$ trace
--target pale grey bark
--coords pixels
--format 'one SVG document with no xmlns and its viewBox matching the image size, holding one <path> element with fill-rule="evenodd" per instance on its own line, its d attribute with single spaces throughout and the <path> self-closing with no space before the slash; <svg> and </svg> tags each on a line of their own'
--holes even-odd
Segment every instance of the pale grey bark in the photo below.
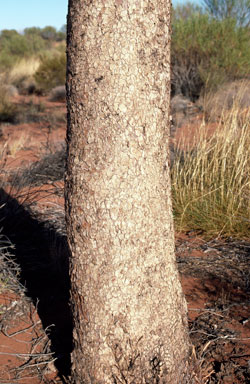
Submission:
<svg viewBox="0 0 250 384">
<path fill-rule="evenodd" d="M 169 167 L 167 158 L 170 87 L 170 1 L 162 0 L 149 1 L 97 0 L 90 1 L 70 0 L 68 19 L 68 63 L 67 82 L 68 128 L 67 134 L 68 152 L 65 195 L 68 238 L 72 254 L 71 263 L 72 298 L 74 322 L 73 382 L 81 384 L 142 383 L 182 383 L 189 347 L 187 332 L 186 305 L 182 292 L 175 261 L 173 224 L 170 191 Z"/>
</svg>

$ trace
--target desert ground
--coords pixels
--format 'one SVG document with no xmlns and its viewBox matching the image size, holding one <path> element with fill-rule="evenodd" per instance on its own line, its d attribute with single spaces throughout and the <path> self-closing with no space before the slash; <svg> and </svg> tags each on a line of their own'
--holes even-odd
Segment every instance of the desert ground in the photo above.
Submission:
<svg viewBox="0 0 250 384">
<path fill-rule="evenodd" d="M 2 231 L 0 235 L 4 245 L 0 262 L 4 274 L 0 292 L 1 325 L 0 342 L 0 383 L 18 383 L 22 384 L 55 383 L 67 382 L 72 346 L 72 327 L 69 304 L 68 251 L 65 234 L 63 184 L 65 153 L 66 113 L 65 101 L 50 101 L 47 96 L 25 95 L 13 95 L 13 102 L 21 109 L 17 121 L 10 123 L 1 123 L 0 129 L 1 161 L 1 181 L 0 202 Z M 193 358 L 197 369 L 193 379 L 195 383 L 239 384 L 248 382 L 250 371 L 249 349 L 250 343 L 249 298 L 249 268 L 250 242 L 247 238 L 221 237 L 208 238 L 198 231 L 192 229 L 182 232 L 176 231 L 176 257 L 183 289 L 187 300 L 190 337 L 193 345 Z M 173 110 L 174 120 L 171 132 L 171 145 L 175 145 L 182 136 L 189 137 L 191 142 L 203 118 L 202 110 L 196 105 L 191 103 L 187 106 Z M 208 133 L 213 130 L 217 123 L 216 117 L 209 125 Z"/>
</svg>

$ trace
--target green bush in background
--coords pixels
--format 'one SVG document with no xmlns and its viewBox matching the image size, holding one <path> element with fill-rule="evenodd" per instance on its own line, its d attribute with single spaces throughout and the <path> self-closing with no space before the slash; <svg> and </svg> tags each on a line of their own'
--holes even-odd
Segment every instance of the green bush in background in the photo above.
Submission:
<svg viewBox="0 0 250 384">
<path fill-rule="evenodd" d="M 42 52 L 49 50 L 55 49 L 55 46 L 60 42 L 64 41 L 66 35 L 64 25 L 60 31 L 58 31 L 54 27 L 48 26 L 42 29 L 37 27 L 26 28 L 23 33 L 24 34 L 19 33 L 15 30 L 2 30 L 0 33 L 0 71 L 2 72 L 9 69 L 15 65 L 19 60 L 33 56 L 38 56 Z"/>
<path fill-rule="evenodd" d="M 40 37 L 45 40 L 50 41 L 61 41 L 65 40 L 66 36 L 66 27 L 64 24 L 59 31 L 55 30 L 57 29 L 51 26 L 47 26 L 43 28 L 35 27 L 31 27 L 24 29 L 24 34 L 27 36 L 33 36 L 35 35 Z"/>
<path fill-rule="evenodd" d="M 45 56 L 41 58 L 41 63 L 34 77 L 38 87 L 42 92 L 46 92 L 57 86 L 65 84 L 66 64 L 66 57 L 65 52 L 61 53 L 58 53 L 51 56 Z"/>
<path fill-rule="evenodd" d="M 182 94 L 192 100 L 198 99 L 200 95 L 214 90 L 225 82 L 248 77 L 250 73 L 250 29 L 248 21 L 250 16 L 250 0 L 203 0 L 204 8 L 190 2 L 174 7 L 172 13 L 172 54 L 171 58 L 172 70 L 172 94 Z M 65 83 L 65 69 L 66 65 L 65 52 L 65 45 L 66 29 L 64 25 L 58 32 L 53 26 L 47 26 L 43 28 L 34 27 L 26 28 L 22 35 L 14 30 L 4 30 L 0 32 L 0 71 L 7 80 L 8 76 L 4 74 L 19 63 L 21 59 L 34 58 L 38 60 L 42 57 L 40 66 L 35 76 L 36 83 L 42 92 L 47 92 L 52 88 Z M 28 81 L 33 81 L 33 76 Z"/>
<path fill-rule="evenodd" d="M 172 87 L 174 93 L 182 93 L 192 99 L 198 98 L 202 90 L 210 90 L 218 86 L 224 82 L 246 77 L 250 74 L 250 31 L 248 27 L 239 27 L 236 20 L 229 18 L 222 20 L 218 20 L 200 12 L 190 12 L 187 18 L 177 17 L 173 18 L 172 51 Z"/>
</svg>

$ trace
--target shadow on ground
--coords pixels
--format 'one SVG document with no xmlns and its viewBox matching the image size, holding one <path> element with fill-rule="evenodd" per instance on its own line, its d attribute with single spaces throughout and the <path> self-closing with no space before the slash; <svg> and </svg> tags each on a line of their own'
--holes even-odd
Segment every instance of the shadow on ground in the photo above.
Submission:
<svg viewBox="0 0 250 384">
<path fill-rule="evenodd" d="M 211 368 L 206 383 L 241 384 L 249 380 L 249 315 L 248 297 L 249 291 L 249 255 L 250 246 L 248 241 L 222 240 L 218 239 L 207 241 L 192 236 L 182 235 L 176 242 L 176 254 L 183 287 L 188 303 L 189 313 L 190 337 L 201 362 Z M 72 350 L 72 323 L 69 302 L 69 291 L 70 285 L 68 269 L 69 252 L 66 240 L 63 215 L 56 217 L 53 211 L 52 218 L 48 212 L 43 215 L 30 207 L 30 201 L 37 201 L 37 197 L 24 192 L 23 198 L 19 195 L 18 199 L 13 197 L 13 192 L 7 193 L 4 189 L 0 189 L 0 208 L 1 217 L 0 225 L 3 229 L 3 233 L 16 246 L 12 256 L 21 268 L 20 281 L 26 288 L 27 296 L 31 298 L 37 310 L 45 330 L 49 330 L 48 335 L 51 341 L 51 348 L 57 359 L 55 364 L 63 382 L 67 382 L 67 378 L 70 374 L 70 354 Z"/>
<path fill-rule="evenodd" d="M 15 261 L 20 267 L 21 272 L 20 277 L 20 281 L 26 288 L 26 295 L 31 298 L 36 307 L 44 329 L 48 330 L 48 335 L 51 341 L 51 348 L 57 359 L 55 363 L 61 377 L 69 376 L 70 370 L 70 353 L 72 350 L 72 321 L 69 304 L 69 291 L 70 285 L 68 267 L 69 252 L 65 234 L 61 233 L 54 227 L 53 222 L 45 220 L 35 216 L 30 210 L 27 202 L 23 204 L 19 203 L 17 199 L 12 197 L 4 189 L 0 188 L 0 195 L 1 217 L 0 225 L 3 229 L 3 232 L 15 247 L 13 254 Z"/>
</svg>

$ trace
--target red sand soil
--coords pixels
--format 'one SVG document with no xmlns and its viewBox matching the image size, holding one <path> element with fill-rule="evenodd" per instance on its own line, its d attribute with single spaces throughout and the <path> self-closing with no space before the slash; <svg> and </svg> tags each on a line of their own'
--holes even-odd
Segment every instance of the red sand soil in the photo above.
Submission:
<svg viewBox="0 0 250 384">
<path fill-rule="evenodd" d="M 249 309 L 246 291 L 239 285 L 226 281 L 214 272 L 215 261 L 217 256 L 223 256 L 223 252 L 215 247 L 203 247 L 207 244 L 204 239 L 186 234 L 176 234 L 177 254 L 177 261 L 181 260 L 180 264 L 181 282 L 187 301 L 191 338 L 198 356 L 207 358 L 207 362 L 213 362 L 214 380 L 207 383 L 239 384 L 247 382 L 246 375 L 242 370 L 249 361 L 249 346 L 250 334 Z M 64 122 L 53 127 L 49 124 L 39 122 L 15 125 L 1 124 L 2 136 L 0 140 L 0 145 L 6 149 L 2 157 L 5 172 L 16 170 L 40 159 L 46 152 L 46 146 L 57 148 L 65 139 L 66 127 Z M 16 318 L 11 320 L 9 334 L 15 334 L 11 337 L 0 333 L 0 382 L 26 384 L 37 384 L 42 382 L 40 377 L 32 377 L 32 371 L 23 371 L 18 378 L 14 378 L 12 369 L 18 367 L 25 362 L 24 355 L 17 356 L 16 354 L 30 353 L 31 342 L 41 330 L 41 323 L 36 312 L 29 318 Z M 40 197 L 45 197 L 39 201 L 39 209 L 45 211 L 54 207 L 63 207 L 64 202 L 62 197 L 47 193 L 52 185 L 43 185 L 42 187 L 28 188 L 29 191 L 38 192 Z M 64 104 L 48 102 L 45 97 L 32 97 L 33 104 L 42 103 L 45 109 L 43 114 L 52 114 L 55 110 L 60 113 L 66 113 Z M 188 124 L 178 129 L 176 133 L 176 141 L 184 134 L 192 140 L 201 120 L 198 116 L 193 124 Z M 3 291 L 0 297 L 0 304 L 9 306 L 19 298 Z M 47 383 L 61 382 L 55 372 L 53 364 L 49 364 L 46 377 Z M 211 272 L 203 274 L 203 265 L 194 272 L 192 266 L 201 263 L 208 263 Z M 20 96 L 14 101 L 20 104 L 30 102 L 30 96 Z M 63 189 L 63 181 L 56 182 L 59 188 Z M 209 128 L 214 129 L 215 123 Z M 34 328 L 34 322 L 39 324 Z M 21 329 L 27 330 L 19 333 Z M 11 193 L 11 188 L 7 192 Z M 207 335 L 212 332 L 212 336 Z"/>
<path fill-rule="evenodd" d="M 30 316 L 22 317 L 18 316 L 10 321 L 9 325 L 0 332 L 0 354 L 1 358 L 0 369 L 0 382 L 30 384 L 38 384 L 42 382 L 40 378 L 37 375 L 37 371 L 33 371 L 32 368 L 26 369 L 24 364 L 28 362 L 30 354 L 40 353 L 41 351 L 39 343 L 38 343 L 32 347 L 33 341 L 43 336 L 43 332 L 40 320 L 35 310 L 31 310 Z M 20 300 L 18 296 L 5 292 L 0 295 L 0 306 L 14 306 L 16 302 Z M 47 367 L 46 378 L 52 382 L 56 377 L 56 371 L 52 363 Z M 16 367 L 19 367 L 19 371 L 15 373 Z"/>
</svg>

